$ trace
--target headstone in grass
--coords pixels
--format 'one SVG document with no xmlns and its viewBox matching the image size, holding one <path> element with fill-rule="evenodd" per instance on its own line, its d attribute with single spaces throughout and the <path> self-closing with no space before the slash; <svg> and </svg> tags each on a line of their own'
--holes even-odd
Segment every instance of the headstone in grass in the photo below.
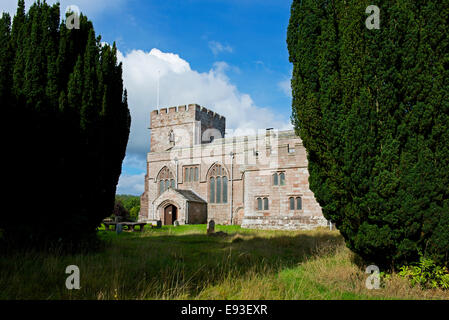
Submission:
<svg viewBox="0 0 449 320">
<path fill-rule="evenodd" d="M 119 234 L 123 231 L 123 225 L 121 223 L 117 223 L 116 226 L 116 233 Z"/>
<path fill-rule="evenodd" d="M 157 220 L 156 224 L 156 228 L 161 228 L 162 226 L 162 221 L 161 220 Z"/>
<path fill-rule="evenodd" d="M 179 221 L 177 220 L 175 220 L 173 225 L 175 226 L 173 227 L 178 227 L 179 225 Z"/>
<path fill-rule="evenodd" d="M 207 230 L 207 234 L 211 234 L 215 232 L 215 224 L 214 220 L 210 220 L 208 224 Z"/>
</svg>

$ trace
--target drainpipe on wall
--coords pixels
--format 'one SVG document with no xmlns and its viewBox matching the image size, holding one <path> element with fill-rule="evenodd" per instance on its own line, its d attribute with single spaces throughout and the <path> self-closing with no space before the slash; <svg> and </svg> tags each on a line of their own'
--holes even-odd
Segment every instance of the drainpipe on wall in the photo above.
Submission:
<svg viewBox="0 0 449 320">
<path fill-rule="evenodd" d="M 230 186 L 231 188 L 230 205 L 230 223 L 232 226 L 233 222 L 233 161 L 235 153 L 231 151 L 230 153 L 231 161 L 231 177 L 230 182 L 231 182 Z"/>
<path fill-rule="evenodd" d="M 178 189 L 178 159 L 176 156 L 174 160 L 175 161 L 176 167 L 176 175 L 175 180 L 176 178 L 175 183 L 175 188 Z"/>
</svg>

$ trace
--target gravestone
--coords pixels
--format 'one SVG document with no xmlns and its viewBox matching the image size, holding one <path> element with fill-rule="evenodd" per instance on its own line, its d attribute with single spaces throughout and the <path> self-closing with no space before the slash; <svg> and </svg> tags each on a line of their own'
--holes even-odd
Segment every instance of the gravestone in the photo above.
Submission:
<svg viewBox="0 0 449 320">
<path fill-rule="evenodd" d="M 215 224 L 214 220 L 210 220 L 208 224 L 207 230 L 207 234 L 211 234 L 215 232 Z"/>
<path fill-rule="evenodd" d="M 157 228 L 161 228 L 162 226 L 162 221 L 161 220 L 157 220 L 156 227 Z"/>
<path fill-rule="evenodd" d="M 116 233 L 119 234 L 123 231 L 123 225 L 121 223 L 117 223 L 119 224 L 116 224 Z"/>
<path fill-rule="evenodd" d="M 178 227 L 179 226 L 179 222 L 180 221 L 176 220 L 174 222 L 174 227 Z"/>
</svg>

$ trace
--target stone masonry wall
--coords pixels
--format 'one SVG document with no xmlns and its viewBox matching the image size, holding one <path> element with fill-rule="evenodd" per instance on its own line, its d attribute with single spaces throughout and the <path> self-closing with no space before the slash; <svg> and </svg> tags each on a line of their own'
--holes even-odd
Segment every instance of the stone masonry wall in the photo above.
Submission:
<svg viewBox="0 0 449 320">
<path fill-rule="evenodd" d="M 184 143 L 170 147 L 165 127 L 182 128 L 190 126 L 190 139 L 194 140 L 198 133 L 198 120 L 202 124 L 201 129 L 215 126 L 224 131 L 224 119 L 196 105 L 191 105 L 185 110 L 179 106 L 177 111 L 152 113 L 152 147 L 147 157 L 147 175 L 145 179 L 145 191 L 141 198 L 142 203 L 140 216 L 141 220 L 157 219 L 159 215 L 155 206 L 159 196 L 158 173 L 167 166 L 177 179 L 177 189 L 192 190 L 207 202 L 207 221 L 213 220 L 218 224 L 229 224 L 232 216 L 234 221 L 242 224 L 246 228 L 283 229 L 306 229 L 318 226 L 325 226 L 327 222 L 324 218 L 320 207 L 309 188 L 307 164 L 307 155 L 300 138 L 295 135 L 293 131 L 266 131 L 257 135 L 217 139 L 210 143 Z M 217 204 L 209 203 L 210 191 L 209 182 L 210 170 L 218 162 L 225 170 L 228 181 L 228 200 L 226 204 Z M 198 181 L 184 181 L 184 170 L 185 166 L 196 166 L 200 169 Z M 302 197 L 302 210 L 289 210 L 289 197 Z M 269 210 L 257 210 L 257 197 L 269 198 Z M 273 176 L 275 172 L 285 174 L 285 185 L 273 185 Z M 232 213 L 231 210 L 231 184 L 232 186 Z M 231 160 L 230 152 L 235 154 Z M 231 170 L 234 178 L 231 182 Z M 154 137 L 160 133 L 161 137 Z"/>
</svg>

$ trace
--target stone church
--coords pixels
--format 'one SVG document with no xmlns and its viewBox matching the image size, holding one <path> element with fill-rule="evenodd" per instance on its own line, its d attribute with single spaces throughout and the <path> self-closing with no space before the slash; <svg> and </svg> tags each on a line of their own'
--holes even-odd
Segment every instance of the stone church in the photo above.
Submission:
<svg viewBox="0 0 449 320">
<path fill-rule="evenodd" d="M 147 173 L 145 177 L 145 188 L 141 198 L 141 210 L 139 216 L 139 221 L 155 224 L 160 220 L 163 225 L 178 224 L 202 224 L 214 220 L 216 224 L 236 224 L 246 228 L 273 229 L 310 229 L 328 224 L 312 192 L 309 188 L 306 151 L 301 140 L 293 131 L 277 131 L 270 128 L 247 136 L 237 136 L 225 137 L 225 117 L 193 103 L 187 106 L 170 107 L 152 111 L 150 119 L 151 138 L 150 151 L 147 155 Z"/>
</svg>

